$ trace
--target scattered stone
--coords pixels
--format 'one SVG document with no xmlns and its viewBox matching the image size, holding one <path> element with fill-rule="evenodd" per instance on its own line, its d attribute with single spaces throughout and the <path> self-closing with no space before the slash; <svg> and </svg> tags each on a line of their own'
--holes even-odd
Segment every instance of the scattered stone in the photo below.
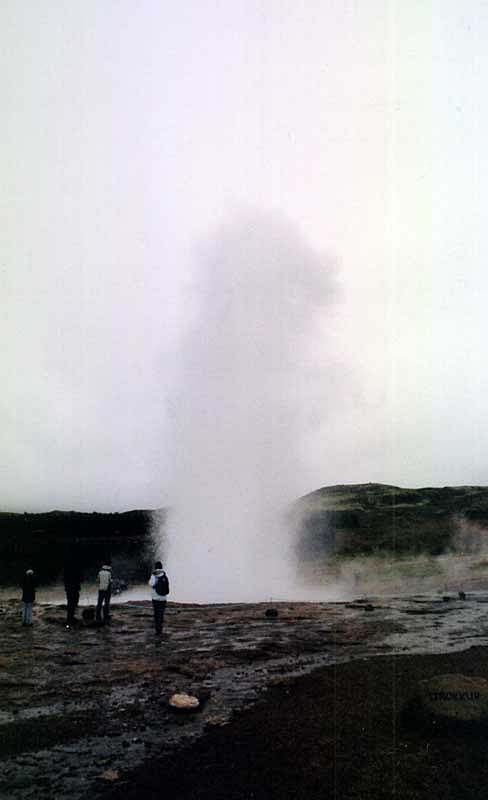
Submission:
<svg viewBox="0 0 488 800">
<path fill-rule="evenodd" d="M 229 719 L 225 715 L 221 714 L 215 714 L 208 717 L 205 724 L 209 727 L 221 727 L 229 724 Z"/>
<path fill-rule="evenodd" d="M 97 776 L 98 780 L 106 782 L 114 782 L 120 780 L 120 775 L 118 771 L 109 769 Z"/>
<path fill-rule="evenodd" d="M 196 711 L 200 707 L 200 703 L 197 697 L 183 693 L 176 693 L 171 696 L 168 702 L 169 706 L 174 710 L 187 712 L 188 711 Z"/>
</svg>

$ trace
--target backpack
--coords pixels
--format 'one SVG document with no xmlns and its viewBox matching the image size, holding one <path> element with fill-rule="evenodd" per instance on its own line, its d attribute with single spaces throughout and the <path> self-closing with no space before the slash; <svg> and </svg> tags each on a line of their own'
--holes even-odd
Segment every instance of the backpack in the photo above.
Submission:
<svg viewBox="0 0 488 800">
<path fill-rule="evenodd" d="M 156 582 L 154 586 L 155 592 L 159 595 L 165 596 L 169 594 L 169 582 L 166 573 L 164 573 L 156 578 Z"/>
</svg>

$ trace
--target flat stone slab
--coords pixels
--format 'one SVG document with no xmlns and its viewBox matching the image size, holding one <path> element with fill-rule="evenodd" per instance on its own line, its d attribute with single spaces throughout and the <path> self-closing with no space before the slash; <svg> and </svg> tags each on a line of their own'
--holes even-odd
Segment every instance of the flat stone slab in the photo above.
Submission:
<svg viewBox="0 0 488 800">
<path fill-rule="evenodd" d="M 419 699 L 422 710 L 432 718 L 448 721 L 475 722 L 488 721 L 488 680 L 478 677 L 474 677 L 461 674 L 446 674 L 433 677 L 420 683 Z"/>
</svg>

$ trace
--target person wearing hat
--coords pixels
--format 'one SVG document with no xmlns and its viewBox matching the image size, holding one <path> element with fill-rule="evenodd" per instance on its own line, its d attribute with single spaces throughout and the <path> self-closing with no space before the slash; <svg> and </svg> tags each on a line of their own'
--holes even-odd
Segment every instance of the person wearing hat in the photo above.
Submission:
<svg viewBox="0 0 488 800">
<path fill-rule="evenodd" d="M 158 636 L 162 635 L 163 624 L 166 607 L 167 596 L 169 592 L 169 582 L 167 576 L 162 567 L 161 561 L 156 560 L 154 570 L 149 580 L 149 584 L 152 590 L 152 601 L 154 613 L 154 618 L 155 632 Z"/>
<path fill-rule="evenodd" d="M 35 595 L 37 584 L 32 568 L 25 571 L 22 583 L 22 626 L 32 626 L 32 612 L 33 604 L 35 601 Z"/>
<path fill-rule="evenodd" d="M 103 624 L 109 625 L 110 621 L 110 610 L 111 588 L 112 576 L 110 564 L 104 564 L 98 574 L 98 597 L 96 613 L 96 620 L 100 625 L 102 622 L 102 606 L 103 608 Z"/>
</svg>

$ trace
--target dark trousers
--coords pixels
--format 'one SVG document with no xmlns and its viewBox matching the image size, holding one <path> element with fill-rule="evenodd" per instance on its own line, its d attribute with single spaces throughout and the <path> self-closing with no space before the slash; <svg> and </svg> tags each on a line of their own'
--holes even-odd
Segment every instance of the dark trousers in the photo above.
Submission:
<svg viewBox="0 0 488 800">
<path fill-rule="evenodd" d="M 78 589 L 74 589 L 66 588 L 67 604 L 67 624 L 69 625 L 73 623 L 75 618 L 75 612 L 79 602 L 79 597 L 80 593 Z"/>
<path fill-rule="evenodd" d="M 110 589 L 106 590 L 99 590 L 98 595 L 97 607 L 96 612 L 96 618 L 97 622 L 102 622 L 102 605 L 103 607 L 103 621 L 105 624 L 109 622 L 110 616 L 110 605 L 111 593 Z"/>
<path fill-rule="evenodd" d="M 165 611 L 166 609 L 166 600 L 159 601 L 157 600 L 152 600 L 154 612 L 154 619 L 155 629 L 156 633 L 161 634 L 162 632 Z"/>
</svg>

